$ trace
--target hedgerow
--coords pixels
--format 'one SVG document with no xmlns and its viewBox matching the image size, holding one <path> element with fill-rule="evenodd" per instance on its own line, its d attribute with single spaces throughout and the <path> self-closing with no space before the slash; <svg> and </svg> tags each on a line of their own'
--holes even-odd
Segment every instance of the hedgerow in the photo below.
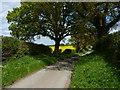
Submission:
<svg viewBox="0 0 120 90">
<path fill-rule="evenodd" d="M 2 40 L 2 58 L 3 60 L 7 60 L 11 58 L 13 59 L 14 58 L 20 57 L 29 53 L 29 49 L 27 45 L 26 46 L 25 42 L 20 40 L 16 38 L 10 37 L 3 37 Z"/>
<path fill-rule="evenodd" d="M 27 42 L 20 40 L 16 38 L 10 37 L 2 37 L 2 58 L 3 62 L 5 60 L 12 60 L 16 58 L 21 57 L 25 55 L 33 55 L 46 54 L 50 54 L 52 51 L 52 49 L 47 46 L 40 44 L 39 45 L 37 44 Z"/>
<path fill-rule="evenodd" d="M 110 34 L 98 40 L 96 45 L 95 50 L 98 54 L 99 53 L 106 55 L 106 57 L 107 57 L 111 58 L 108 60 L 108 62 L 113 63 L 116 65 L 118 65 L 116 66 L 120 68 L 119 64 L 120 66 L 120 32 L 115 32 L 117 33 Z"/>
</svg>

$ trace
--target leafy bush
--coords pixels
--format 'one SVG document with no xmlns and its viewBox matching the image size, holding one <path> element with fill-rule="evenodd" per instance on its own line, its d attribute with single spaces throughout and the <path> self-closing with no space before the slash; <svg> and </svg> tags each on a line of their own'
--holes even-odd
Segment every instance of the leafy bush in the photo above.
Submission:
<svg viewBox="0 0 120 90">
<path fill-rule="evenodd" d="M 52 51 L 51 47 L 50 49 L 49 46 L 47 46 L 40 44 L 39 45 L 37 44 L 27 42 L 26 44 L 28 45 L 30 54 L 31 55 L 45 54 L 50 54 Z"/>
<path fill-rule="evenodd" d="M 2 40 L 2 56 L 3 58 L 1 59 L 5 60 L 11 58 L 13 58 L 20 57 L 29 53 L 28 50 L 29 50 L 27 46 L 24 41 L 20 41 L 19 39 L 11 37 L 3 37 Z"/>
<path fill-rule="evenodd" d="M 14 54 L 16 54 L 19 48 L 18 46 L 19 46 L 20 41 L 18 39 L 11 37 L 3 37 L 2 40 L 2 55 L 3 59 L 5 59 L 13 55 Z"/>
<path fill-rule="evenodd" d="M 72 53 L 72 50 L 70 49 L 66 49 L 62 52 L 65 54 L 69 54 Z"/>
<path fill-rule="evenodd" d="M 95 49 L 96 51 L 104 54 L 109 57 L 113 59 L 113 61 L 119 64 L 120 64 L 120 32 L 116 32 L 116 33 L 111 34 L 100 39 L 99 40 L 98 42 L 97 40 L 96 48 Z"/>
<path fill-rule="evenodd" d="M 81 52 L 86 53 L 86 50 L 84 49 L 81 50 L 83 51 Z"/>
<path fill-rule="evenodd" d="M 109 51 L 109 54 L 112 53 L 115 48 L 114 43 L 112 36 L 113 35 L 109 35 L 100 39 L 99 40 L 98 42 L 97 40 L 96 49 L 97 51 L 102 52 L 108 53 Z"/>
<path fill-rule="evenodd" d="M 27 42 L 21 41 L 20 40 L 19 46 L 19 50 L 18 48 L 17 55 L 19 56 L 28 55 L 29 53 L 29 49 L 26 43 Z"/>
<path fill-rule="evenodd" d="M 62 49 L 60 49 L 54 52 L 52 53 L 56 54 L 60 54 L 62 51 Z"/>
<path fill-rule="evenodd" d="M 5 60 L 11 58 L 12 59 L 23 56 L 24 55 L 30 54 L 31 55 L 46 54 L 48 54 L 52 52 L 52 49 L 47 46 L 40 44 L 41 45 L 25 42 L 20 40 L 16 38 L 10 37 L 3 37 L 2 40 L 2 52 L 3 60 Z"/>
</svg>

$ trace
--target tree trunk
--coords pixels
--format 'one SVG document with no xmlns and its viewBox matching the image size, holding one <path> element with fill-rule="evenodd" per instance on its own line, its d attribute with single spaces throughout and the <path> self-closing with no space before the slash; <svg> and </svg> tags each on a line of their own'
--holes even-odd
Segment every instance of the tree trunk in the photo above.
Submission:
<svg viewBox="0 0 120 90">
<path fill-rule="evenodd" d="M 56 39 L 58 40 L 55 40 L 55 48 L 53 53 L 58 54 L 56 53 L 61 53 L 59 52 L 60 40 Z"/>
<path fill-rule="evenodd" d="M 109 30 L 108 30 L 104 27 L 99 27 L 98 29 L 97 27 L 97 32 L 98 36 L 97 34 L 98 39 L 102 38 L 102 37 L 107 35 Z"/>
<path fill-rule="evenodd" d="M 76 48 L 76 53 L 79 53 L 80 51 L 80 44 L 82 43 L 77 43 Z"/>
</svg>

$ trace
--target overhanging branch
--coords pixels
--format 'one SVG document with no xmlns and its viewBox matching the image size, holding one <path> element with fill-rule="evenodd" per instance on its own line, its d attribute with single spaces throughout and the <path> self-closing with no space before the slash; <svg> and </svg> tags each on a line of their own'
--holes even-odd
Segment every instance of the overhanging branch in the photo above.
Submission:
<svg viewBox="0 0 120 90">
<path fill-rule="evenodd" d="M 107 28 L 107 31 L 109 29 L 114 25 L 120 20 L 120 14 L 115 18 L 117 19 L 115 19 L 108 24 L 106 28 Z"/>
</svg>

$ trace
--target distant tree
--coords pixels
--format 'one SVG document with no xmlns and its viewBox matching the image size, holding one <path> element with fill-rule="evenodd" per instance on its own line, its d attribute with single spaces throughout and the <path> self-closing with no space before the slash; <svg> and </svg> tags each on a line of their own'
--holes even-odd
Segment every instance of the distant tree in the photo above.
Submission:
<svg viewBox="0 0 120 90">
<path fill-rule="evenodd" d="M 73 16 L 75 12 L 73 12 L 72 7 L 73 4 L 72 3 L 62 2 L 56 3 L 58 2 L 51 2 L 53 3 L 47 2 L 21 2 L 21 7 L 19 8 L 14 8 L 13 11 L 9 11 L 7 15 L 7 19 L 10 24 L 9 29 L 12 31 L 11 34 L 12 35 L 20 39 L 27 40 L 35 39 L 34 38 L 34 36 L 38 36 L 39 37 L 40 35 L 49 37 L 51 39 L 55 41 L 55 48 L 54 52 L 57 52 L 59 50 L 60 42 L 63 39 L 67 36 L 71 35 L 71 30 L 72 32 L 75 31 L 71 28 L 74 23 L 76 22 L 75 19 L 73 21 Z"/>
<path fill-rule="evenodd" d="M 66 43 L 66 45 L 70 45 L 70 43 Z"/>
<path fill-rule="evenodd" d="M 60 46 L 64 46 L 64 43 L 61 43 Z"/>
<path fill-rule="evenodd" d="M 85 25 L 84 23 L 79 25 L 75 27 L 77 30 L 78 31 L 77 34 L 74 34 L 70 36 L 72 37 L 68 40 L 73 43 L 71 44 L 76 48 L 76 52 L 79 53 L 80 51 L 81 50 L 86 48 L 86 46 L 90 45 L 94 45 L 96 40 L 96 33 L 93 33 L 93 31 L 96 32 L 96 29 L 93 27 L 87 27 L 89 26 L 89 22 L 88 24 L 87 21 Z"/>
</svg>

